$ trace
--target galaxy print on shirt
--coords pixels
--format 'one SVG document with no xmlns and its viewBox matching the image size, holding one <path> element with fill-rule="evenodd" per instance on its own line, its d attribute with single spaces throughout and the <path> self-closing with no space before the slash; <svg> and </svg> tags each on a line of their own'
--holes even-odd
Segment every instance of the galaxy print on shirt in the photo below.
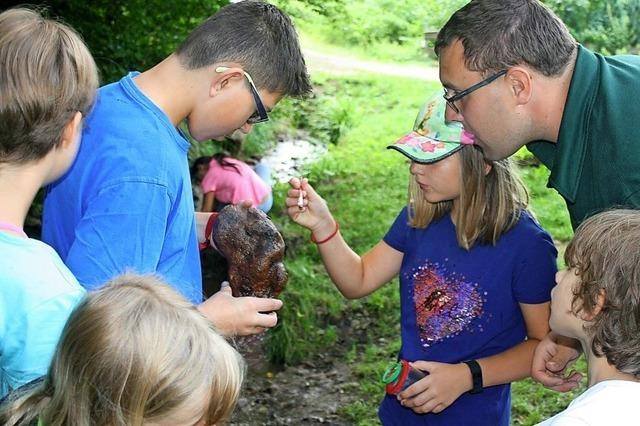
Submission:
<svg viewBox="0 0 640 426">
<path fill-rule="evenodd" d="M 471 331 L 482 331 L 482 326 L 478 324 L 474 325 L 472 321 L 482 316 L 486 293 L 481 291 L 477 283 L 469 282 L 465 277 L 454 272 L 449 272 L 442 264 L 427 262 L 412 274 L 414 285 L 414 299 L 416 314 L 416 320 L 421 342 L 423 347 L 428 347 L 441 341 L 455 336 L 464 330 Z"/>
</svg>

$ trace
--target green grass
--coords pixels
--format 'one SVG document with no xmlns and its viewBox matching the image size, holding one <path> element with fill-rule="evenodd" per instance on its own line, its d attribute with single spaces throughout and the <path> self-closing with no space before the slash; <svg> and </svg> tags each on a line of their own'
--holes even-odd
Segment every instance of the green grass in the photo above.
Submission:
<svg viewBox="0 0 640 426">
<path fill-rule="evenodd" d="M 343 236 L 357 252 L 364 252 L 380 240 L 405 202 L 408 167 L 403 157 L 385 149 L 386 145 L 411 129 L 414 116 L 427 93 L 436 88 L 436 84 L 417 81 L 369 76 L 339 80 L 321 77 L 318 82 L 320 97 L 336 100 L 338 104 L 348 105 L 350 128 L 342 131 L 339 143 L 332 145 L 326 157 L 306 170 L 310 181 L 328 203 L 341 228 Z M 328 326 L 337 324 L 347 310 L 366 309 L 369 314 L 379 312 L 387 318 L 394 331 L 397 326 L 397 296 L 391 287 L 360 301 L 348 302 L 337 291 L 326 275 L 315 246 L 310 242 L 308 231 L 290 221 L 284 211 L 275 208 L 272 217 L 281 230 L 287 246 L 286 264 L 290 275 L 288 288 L 282 295 L 285 305 L 282 312 L 280 325 L 271 333 L 270 353 L 274 362 L 295 363 L 331 344 L 336 337 Z M 283 206 L 287 185 L 280 185 L 274 189 L 275 206 Z M 327 103 L 318 101 L 315 116 L 321 122 L 326 114 Z"/>
<path fill-rule="evenodd" d="M 308 129 L 314 137 L 329 143 L 329 154 L 306 170 L 310 181 L 327 202 L 340 225 L 345 239 L 356 252 L 363 253 L 380 240 L 406 201 L 408 163 L 401 155 L 385 149 L 386 145 L 410 130 L 419 107 L 430 92 L 439 89 L 436 83 L 363 74 L 357 77 L 341 78 L 316 76 L 316 97 L 307 102 L 287 101 L 277 107 L 280 121 Z M 358 397 L 358 402 L 340 408 L 342 415 L 357 425 L 377 424 L 377 405 L 384 393 L 378 377 L 389 361 L 393 360 L 399 348 L 399 304 L 396 280 L 369 297 L 355 301 L 347 301 L 337 292 L 327 276 L 315 247 L 309 240 L 308 231 L 290 221 L 283 208 L 287 185 L 280 184 L 274 188 L 275 206 L 270 215 L 283 234 L 287 247 L 286 263 L 290 279 L 282 298 L 285 304 L 280 314 L 280 324 L 269 334 L 268 353 L 273 361 L 285 364 L 295 364 L 343 343 L 347 332 L 349 348 L 345 349 L 345 360 L 352 368 L 355 384 L 350 391 Z M 521 167 L 521 173 L 530 191 L 532 208 L 542 224 L 561 245 L 572 236 L 564 203 L 557 193 L 544 187 L 549 171 L 534 164 Z M 514 384 L 513 396 L 513 424 L 529 425 L 562 410 L 574 395 L 550 392 L 529 380 Z M 532 164 L 530 153 L 520 152 L 517 157 L 525 164 Z M 364 327 L 361 321 L 370 321 Z"/>
</svg>

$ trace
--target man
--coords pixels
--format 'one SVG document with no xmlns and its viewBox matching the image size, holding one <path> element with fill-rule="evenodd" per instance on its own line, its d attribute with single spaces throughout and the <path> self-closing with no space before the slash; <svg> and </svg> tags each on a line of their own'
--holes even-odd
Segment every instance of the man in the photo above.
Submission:
<svg viewBox="0 0 640 426">
<path fill-rule="evenodd" d="M 87 121 L 77 161 L 67 175 L 50 186 L 45 203 L 43 238 L 55 248 L 80 282 L 89 290 L 98 287 L 116 275 L 130 270 L 140 273 L 158 273 L 194 303 L 202 303 L 202 286 L 198 242 L 206 239 L 204 228 L 211 214 L 194 214 L 187 155 L 189 143 L 178 127 L 185 119 L 192 137 L 198 141 L 223 137 L 238 129 L 248 134 L 254 124 L 268 120 L 268 113 L 284 95 L 301 96 L 310 92 L 311 87 L 295 30 L 289 17 L 272 5 L 255 0 L 227 5 L 195 29 L 173 54 L 154 67 L 142 73 L 131 73 L 119 81 L 101 88 L 95 108 Z M 252 334 L 274 326 L 277 320 L 275 313 L 267 314 L 280 308 L 281 302 L 275 299 L 233 298 L 228 288 L 223 290 L 198 307 L 222 333 L 229 334 Z"/>
<path fill-rule="evenodd" d="M 640 56 L 603 57 L 577 44 L 562 21 L 538 0 L 475 0 L 455 12 L 439 33 L 435 47 L 440 63 L 440 77 L 448 104 L 448 119 L 463 122 L 465 128 L 476 135 L 476 142 L 489 160 L 498 160 L 509 156 L 525 145 L 551 170 L 548 186 L 557 190 L 566 201 L 573 228 L 587 217 L 612 206 L 640 207 L 640 144 L 634 126 L 640 116 Z M 534 358 L 532 376 L 547 386 L 557 390 L 566 391 L 576 386 L 580 379 L 577 373 L 568 378 L 560 377 L 568 361 L 577 358 L 576 341 L 561 339 L 562 346 L 557 344 L 558 336 L 550 334 L 538 347 Z"/>
</svg>

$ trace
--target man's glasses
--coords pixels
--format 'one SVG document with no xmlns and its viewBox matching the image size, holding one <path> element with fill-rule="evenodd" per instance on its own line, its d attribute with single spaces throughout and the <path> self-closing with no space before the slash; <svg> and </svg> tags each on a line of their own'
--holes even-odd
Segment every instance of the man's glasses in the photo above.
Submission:
<svg viewBox="0 0 640 426">
<path fill-rule="evenodd" d="M 475 91 L 480 88 L 485 86 L 489 84 L 507 73 L 507 70 L 503 70 L 475 84 L 470 87 L 459 92 L 451 96 L 447 96 L 448 92 L 447 88 L 444 89 L 445 93 L 444 92 L 443 97 L 449 106 L 458 114 L 460 113 L 459 107 L 455 103 L 459 101 L 464 97 Z"/>
<path fill-rule="evenodd" d="M 260 97 L 256 87 L 251 76 L 247 72 L 243 70 L 245 76 L 250 85 L 250 89 L 256 106 L 256 111 L 247 119 L 247 123 L 251 124 L 255 124 L 264 122 L 269 121 L 269 117 L 266 109 Z M 221 66 L 216 68 L 215 72 L 223 72 L 228 70 L 231 68 L 223 66 Z"/>
</svg>

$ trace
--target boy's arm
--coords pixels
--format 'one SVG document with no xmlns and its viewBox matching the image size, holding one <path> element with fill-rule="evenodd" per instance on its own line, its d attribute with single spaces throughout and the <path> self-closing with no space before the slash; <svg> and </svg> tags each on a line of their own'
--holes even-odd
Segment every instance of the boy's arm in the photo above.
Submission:
<svg viewBox="0 0 640 426">
<path fill-rule="evenodd" d="M 88 205 L 75 230 L 74 238 L 65 262 L 81 284 L 88 289 L 98 288 L 115 276 L 125 272 L 148 273 L 156 273 L 164 241 L 171 203 L 165 187 L 157 184 L 137 181 L 131 182 L 126 181 L 110 186 L 102 190 L 94 197 L 88 201 Z"/>
</svg>

